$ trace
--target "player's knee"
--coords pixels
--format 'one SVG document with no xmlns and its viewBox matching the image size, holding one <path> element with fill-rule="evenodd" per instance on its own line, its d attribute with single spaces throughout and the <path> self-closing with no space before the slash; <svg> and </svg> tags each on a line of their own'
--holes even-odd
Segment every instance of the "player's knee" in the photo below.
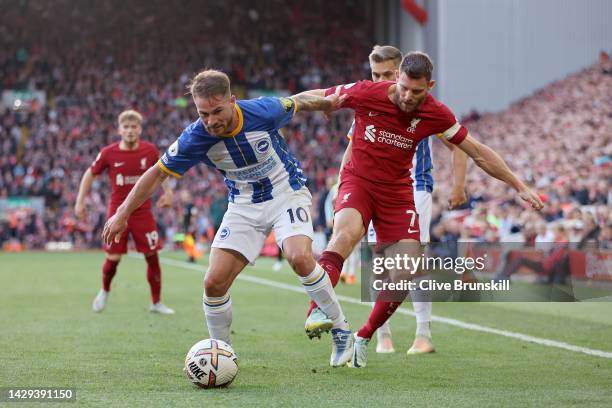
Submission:
<svg viewBox="0 0 612 408">
<path fill-rule="evenodd" d="M 206 295 L 210 297 L 214 297 L 223 296 L 227 292 L 229 288 L 227 286 L 226 280 L 222 279 L 216 274 L 207 273 L 207 274 L 204 280 L 204 290 Z"/>
<path fill-rule="evenodd" d="M 121 254 L 116 254 L 106 253 L 106 259 L 107 259 L 111 261 L 115 261 L 117 262 L 121 260 Z"/>
<path fill-rule="evenodd" d="M 294 271 L 306 273 L 310 269 L 314 268 L 309 268 L 314 262 L 311 254 L 306 251 L 298 251 L 294 252 L 285 254 L 288 262 Z"/>
<path fill-rule="evenodd" d="M 360 237 L 358 233 L 348 230 L 344 229 L 336 232 L 332 239 L 335 245 L 339 245 L 343 247 L 348 247 L 352 249 L 354 247 L 355 243 L 359 241 L 361 237 Z"/>
</svg>

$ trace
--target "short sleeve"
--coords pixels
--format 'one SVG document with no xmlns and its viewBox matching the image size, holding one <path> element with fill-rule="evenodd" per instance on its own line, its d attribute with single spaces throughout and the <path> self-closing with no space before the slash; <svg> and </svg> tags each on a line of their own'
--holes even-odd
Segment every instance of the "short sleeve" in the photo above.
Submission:
<svg viewBox="0 0 612 408">
<path fill-rule="evenodd" d="M 165 172 L 177 178 L 181 178 L 189 169 L 200 162 L 198 154 L 198 149 L 197 145 L 193 144 L 191 134 L 187 128 L 176 141 L 170 145 L 157 163 L 158 166 Z M 204 152 L 201 152 L 203 157 Z"/>
<path fill-rule="evenodd" d="M 286 97 L 262 97 L 257 99 L 257 101 L 261 106 L 266 117 L 267 121 L 269 121 L 275 129 L 279 129 L 287 125 L 287 124 L 297 112 L 297 105 L 293 98 Z"/>
<path fill-rule="evenodd" d="M 328 96 L 337 92 L 339 92 L 340 96 L 347 94 L 348 96 L 342 107 L 350 108 L 354 109 L 358 104 L 358 103 L 365 93 L 366 89 L 371 82 L 367 81 L 358 81 L 358 82 L 341 85 L 334 86 L 325 90 L 325 96 Z"/>
<path fill-rule="evenodd" d="M 93 175 L 98 175 L 102 173 L 108 166 L 108 161 L 107 163 L 106 157 L 105 150 L 101 150 L 103 151 L 99 152 L 96 158 L 92 164 L 91 164 L 90 168 Z"/>
<path fill-rule="evenodd" d="M 442 104 L 439 132 L 446 140 L 453 144 L 457 145 L 461 143 L 467 136 L 468 132 L 466 128 L 458 122 L 455 116 L 449 108 Z"/>
<path fill-rule="evenodd" d="M 159 152 L 156 146 L 155 145 L 151 145 L 151 147 L 149 155 L 149 163 L 153 163 L 157 161 L 159 158 Z"/>
</svg>

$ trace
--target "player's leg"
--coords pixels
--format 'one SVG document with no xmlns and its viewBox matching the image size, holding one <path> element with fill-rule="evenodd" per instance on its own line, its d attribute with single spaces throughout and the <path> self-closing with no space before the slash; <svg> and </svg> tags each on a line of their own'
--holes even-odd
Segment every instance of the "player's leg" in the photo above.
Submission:
<svg viewBox="0 0 612 408">
<path fill-rule="evenodd" d="M 351 361 L 351 365 L 356 368 L 365 367 L 367 362 L 367 348 L 372 336 L 376 330 L 384 324 L 395 312 L 408 295 L 408 290 L 382 290 L 379 293 L 374 306 L 366 322 L 358 331 L 355 335 L 355 349 Z M 384 256 L 389 259 L 397 259 L 398 256 L 403 259 L 404 254 L 411 258 L 420 256 L 420 244 L 418 240 L 412 239 L 403 239 L 398 242 L 384 249 Z M 413 276 L 408 270 L 392 268 L 388 271 L 392 282 L 398 282 L 411 280 Z"/>
<path fill-rule="evenodd" d="M 312 252 L 313 227 L 310 219 L 311 197 L 307 189 L 303 189 L 289 194 L 285 197 L 279 197 L 277 202 L 270 204 L 274 207 L 273 214 L 279 214 L 272 220 L 277 243 L 281 247 L 288 262 L 299 278 L 306 292 L 312 301 L 316 303 L 325 316 L 326 320 L 326 326 L 316 328 L 321 331 L 331 329 L 333 340 L 333 349 L 330 364 L 336 366 L 345 365 L 352 353 L 352 338 L 350 329 L 336 296 L 329 278 L 323 269 L 314 259 Z M 306 329 L 308 335 L 310 329 L 307 324 Z"/>
<path fill-rule="evenodd" d="M 121 259 L 122 254 L 127 253 L 127 239 L 128 233 L 126 232 L 121 237 L 119 242 L 114 242 L 109 246 L 105 244 L 104 246 L 105 254 L 105 260 L 102 267 L 102 286 L 92 303 L 92 310 L 97 313 L 103 311 L 106 305 L 111 287 L 111 283 L 116 273 L 118 265 Z"/>
<path fill-rule="evenodd" d="M 359 267 L 361 252 L 361 246 L 359 242 L 351 252 L 345 263 L 344 263 L 340 278 L 341 281 L 346 284 L 356 284 L 356 272 Z"/>
<path fill-rule="evenodd" d="M 262 212 L 262 205 L 237 205 L 230 203 L 219 229 L 213 241 L 209 261 L 209 265 L 204 280 L 203 308 L 210 337 L 231 344 L 232 303 L 229 290 L 236 277 L 249 262 L 254 262 L 263 247 L 267 233 L 259 226 Z"/>
<path fill-rule="evenodd" d="M 321 332 L 331 329 L 332 339 L 332 352 L 329 364 L 335 367 L 346 365 L 352 354 L 352 334 L 329 278 L 327 274 L 319 264 L 315 262 L 311 249 L 312 240 L 305 235 L 287 237 L 282 244 L 287 260 L 298 276 L 306 292 L 312 301 L 316 303 L 323 315 L 324 323 L 329 322 L 329 325 L 317 325 L 311 328 L 307 323 L 305 329 L 309 337 L 320 336 Z"/>
<path fill-rule="evenodd" d="M 273 269 L 275 271 L 280 271 L 282 267 L 283 257 L 283 252 L 279 247 L 279 250 L 277 254 L 276 260 L 274 264 Z"/>
<path fill-rule="evenodd" d="M 237 276 L 244 268 L 248 264 L 248 260 L 242 254 L 235 250 L 213 247 L 210 252 L 209 265 L 204 281 L 204 286 L 203 307 L 209 334 L 211 338 L 221 340 L 231 345 L 231 337 L 230 335 L 232 319 L 232 302 L 229 294 L 229 290 L 233 282 Z"/>
<path fill-rule="evenodd" d="M 392 340 L 390 324 L 390 320 L 388 320 L 380 326 L 376 332 L 377 334 L 377 341 L 376 352 L 385 354 L 395 352 Z M 367 236 L 368 244 L 376 244 L 377 240 L 377 236 L 374 228 L 372 222 L 369 223 Z M 373 287 L 371 282 L 370 285 L 370 291 L 371 299 L 376 299 L 378 292 Z M 372 303 L 372 307 L 374 307 L 375 303 Z M 373 256 L 377 256 L 374 253 Z"/>
<path fill-rule="evenodd" d="M 435 348 L 432 342 L 430 328 L 432 317 L 432 304 L 430 291 L 413 290 L 411 295 L 417 326 L 414 340 L 412 346 L 408 349 L 407 354 L 418 354 L 435 352 Z M 415 201 L 415 205 L 419 220 L 420 240 L 422 244 L 427 244 L 430 240 L 429 232 L 432 209 L 432 196 L 430 192 L 426 191 L 415 191 L 414 195 Z M 414 280 L 422 279 L 425 277 L 421 277 Z"/>
<path fill-rule="evenodd" d="M 325 250 L 319 259 L 319 263 L 328 274 L 333 287 L 338 283 L 344 261 L 356 245 L 364 236 L 372 214 L 372 206 L 371 197 L 366 186 L 362 185 L 357 181 L 349 177 L 345 177 L 340 185 L 336 207 L 332 236 Z M 316 303 L 311 302 L 307 315 L 308 317 L 316 307 Z"/>
<path fill-rule="evenodd" d="M 153 313 L 170 314 L 174 314 L 174 310 L 168 307 L 161 302 L 161 269 L 157 250 L 161 248 L 159 235 L 155 219 L 153 215 L 150 211 L 143 211 L 133 214 L 128 220 L 128 227 L 136 246 L 137 251 L 143 254 L 147 265 L 147 279 L 150 288 L 151 302 L 149 311 Z"/>
</svg>

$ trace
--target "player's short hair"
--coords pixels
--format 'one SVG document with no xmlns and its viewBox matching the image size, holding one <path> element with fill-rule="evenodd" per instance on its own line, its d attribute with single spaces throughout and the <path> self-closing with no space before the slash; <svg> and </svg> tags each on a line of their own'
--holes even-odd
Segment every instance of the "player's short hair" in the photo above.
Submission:
<svg viewBox="0 0 612 408">
<path fill-rule="evenodd" d="M 189 90 L 193 97 L 202 97 L 206 98 L 216 96 L 228 96 L 231 94 L 230 87 L 230 79 L 225 73 L 217 70 L 209 69 L 197 73 L 191 81 L 189 85 Z"/>
<path fill-rule="evenodd" d="M 379 63 L 391 60 L 395 63 L 398 67 L 402 60 L 402 55 L 401 51 L 397 48 L 392 46 L 386 45 L 375 45 L 370 53 L 369 58 L 370 63 Z"/>
<path fill-rule="evenodd" d="M 400 67 L 400 72 L 405 74 L 412 79 L 419 79 L 425 77 L 427 81 L 431 81 L 433 69 L 433 64 L 430 58 L 426 53 L 419 51 L 412 51 L 405 56 L 402 61 Z"/>
<path fill-rule="evenodd" d="M 134 110 L 126 110 L 122 112 L 121 112 L 118 117 L 118 123 L 120 126 L 123 122 L 128 121 L 136 121 L 140 124 L 142 124 L 143 119 L 141 114 L 138 112 Z"/>
</svg>

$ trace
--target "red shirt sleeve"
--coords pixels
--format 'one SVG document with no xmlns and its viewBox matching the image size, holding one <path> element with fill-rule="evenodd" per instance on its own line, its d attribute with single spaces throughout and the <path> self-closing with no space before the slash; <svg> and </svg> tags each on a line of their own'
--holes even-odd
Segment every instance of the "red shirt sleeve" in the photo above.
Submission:
<svg viewBox="0 0 612 408">
<path fill-rule="evenodd" d="M 455 116 L 450 109 L 446 106 L 442 104 L 441 106 L 440 129 L 439 133 L 441 133 L 443 137 L 451 143 L 458 145 L 466 138 L 468 134 L 468 130 L 462 125 L 458 122 Z"/>
<path fill-rule="evenodd" d="M 152 144 L 151 147 L 150 158 L 150 162 L 152 163 L 156 163 L 159 159 L 159 152 L 156 146 Z"/>
<path fill-rule="evenodd" d="M 93 175 L 98 175 L 102 173 L 108 166 L 108 164 L 106 158 L 105 150 L 104 149 L 100 152 L 99 152 L 96 158 L 90 167 L 91 171 Z"/>
<path fill-rule="evenodd" d="M 363 97 L 365 91 L 371 83 L 371 81 L 358 81 L 358 82 L 347 84 L 334 86 L 325 90 L 325 97 L 339 91 L 341 95 L 349 95 L 344 103 L 343 107 L 350 108 L 354 109 L 358 104 L 359 100 Z"/>
</svg>

